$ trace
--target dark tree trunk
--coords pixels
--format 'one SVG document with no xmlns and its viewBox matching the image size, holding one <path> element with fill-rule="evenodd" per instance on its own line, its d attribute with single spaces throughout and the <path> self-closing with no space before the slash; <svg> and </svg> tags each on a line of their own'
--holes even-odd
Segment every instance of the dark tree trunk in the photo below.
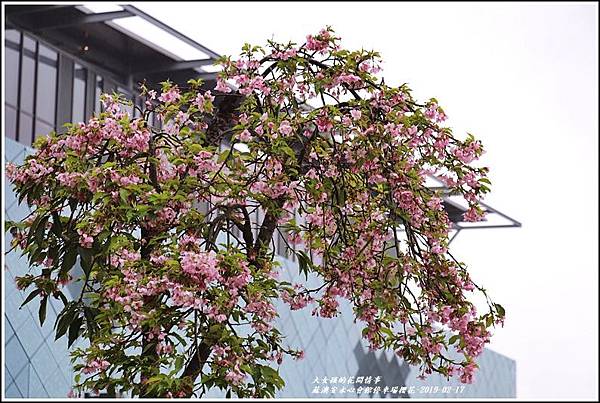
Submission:
<svg viewBox="0 0 600 403">
<path fill-rule="evenodd" d="M 158 367 L 157 363 L 159 358 L 156 349 L 156 338 L 150 339 L 151 330 L 146 325 L 142 329 L 142 356 L 146 362 L 150 361 L 150 364 L 146 365 L 147 370 L 142 370 L 141 375 L 141 379 L 142 387 L 140 393 L 140 397 L 159 397 L 149 395 L 144 381 L 155 375 L 155 372 Z M 146 260 L 150 259 L 151 249 L 148 245 L 152 235 L 146 229 L 142 228 L 141 231 L 141 240 L 146 243 L 141 245 L 140 251 L 141 259 Z M 144 297 L 144 309 L 149 310 L 150 307 L 155 306 L 160 298 L 160 296 L 151 296 L 147 297 Z"/>
<path fill-rule="evenodd" d="M 211 348 L 206 342 L 202 342 L 198 345 L 198 349 L 194 351 L 194 352 L 183 372 L 181 376 L 182 379 L 188 377 L 190 377 L 191 389 L 183 391 L 186 393 L 186 397 L 192 397 L 195 382 L 211 352 Z"/>
</svg>

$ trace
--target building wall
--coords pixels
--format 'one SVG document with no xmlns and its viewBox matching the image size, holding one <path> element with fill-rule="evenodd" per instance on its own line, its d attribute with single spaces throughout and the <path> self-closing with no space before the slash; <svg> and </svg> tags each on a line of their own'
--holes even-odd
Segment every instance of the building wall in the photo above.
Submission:
<svg viewBox="0 0 600 403">
<path fill-rule="evenodd" d="M 4 322 L 5 389 L 6 397 L 65 397 L 70 389 L 73 376 L 65 337 L 55 342 L 53 327 L 57 315 L 62 309 L 62 302 L 50 298 L 46 320 L 43 326 L 39 325 L 37 300 L 18 309 L 28 294 L 17 289 L 13 277 L 24 275 L 28 270 L 27 260 L 14 251 L 5 255 L 4 276 L 2 295 L 5 309 Z M 4 197 L 5 215 L 7 220 L 21 220 L 30 212 L 24 204 L 19 205 L 6 177 Z M 6 138 L 4 156 L 5 162 L 22 163 L 30 148 Z M 11 235 L 6 232 L 5 243 L 5 251 L 10 249 Z"/>
<path fill-rule="evenodd" d="M 37 137 L 46 135 L 54 130 L 61 131 L 64 123 L 86 121 L 94 112 L 99 112 L 101 108 L 99 98 L 101 93 L 117 91 L 129 97 L 133 96 L 132 88 L 96 71 L 94 67 L 36 39 L 32 36 L 14 29 L 5 29 L 5 64 L 6 70 L 5 113 L 4 126 L 6 138 L 14 140 L 29 146 Z"/>
</svg>

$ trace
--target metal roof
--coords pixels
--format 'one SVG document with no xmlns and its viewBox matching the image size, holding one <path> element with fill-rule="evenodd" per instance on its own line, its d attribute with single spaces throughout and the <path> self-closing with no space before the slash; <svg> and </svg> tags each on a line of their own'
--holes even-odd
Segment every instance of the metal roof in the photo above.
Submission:
<svg viewBox="0 0 600 403">
<path fill-rule="evenodd" d="M 428 187 L 433 190 L 437 190 L 441 192 L 443 199 L 443 206 L 446 211 L 451 222 L 454 232 L 450 240 L 451 242 L 462 230 L 469 229 L 511 228 L 517 228 L 523 226 L 520 222 L 485 203 L 479 202 L 485 214 L 485 216 L 482 221 L 474 222 L 468 222 L 464 220 L 463 215 L 468 211 L 468 203 L 463 197 L 452 194 L 447 186 L 440 180 L 433 176 L 428 177 Z"/>
<path fill-rule="evenodd" d="M 169 79 L 177 84 L 184 84 L 189 78 L 204 78 L 207 87 L 213 87 L 216 73 L 213 69 L 207 70 L 220 55 L 146 13 L 131 5 L 120 5 L 115 11 L 97 12 L 91 11 L 96 7 L 90 6 L 64 5 L 5 5 L 5 25 L 23 30 L 55 47 L 61 51 L 110 73 L 119 81 L 131 86 L 144 79 L 153 84 Z M 195 50 L 198 58 L 190 59 L 155 41 L 158 36 L 164 36 L 170 44 L 179 44 Z M 153 38 L 145 37 L 144 32 L 153 33 Z"/>
</svg>

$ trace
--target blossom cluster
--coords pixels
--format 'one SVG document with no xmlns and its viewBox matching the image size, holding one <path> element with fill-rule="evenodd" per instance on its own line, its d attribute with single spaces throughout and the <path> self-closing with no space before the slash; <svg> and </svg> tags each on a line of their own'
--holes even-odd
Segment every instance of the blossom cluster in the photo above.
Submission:
<svg viewBox="0 0 600 403">
<path fill-rule="evenodd" d="M 484 213 L 479 202 L 488 190 L 487 168 L 475 165 L 484 149 L 471 135 L 462 140 L 444 125 L 448 117 L 435 99 L 419 104 L 406 86 L 390 87 L 379 77 L 381 60 L 376 52 L 344 50 L 331 28 L 307 37 L 304 45 L 271 43 L 267 48 L 245 46 L 239 59 L 221 58 L 223 69 L 212 89 L 199 80 L 190 80 L 187 87 L 166 82 L 159 88 L 140 87 L 145 109 L 139 118 L 127 113 L 127 101 L 116 95 L 102 95 L 103 112 L 82 123 L 36 141 L 37 152 L 20 167 L 9 165 L 6 170 L 19 196 L 33 207 L 32 217 L 10 227 L 15 246 L 20 246 L 34 264 L 46 264 L 43 272 L 19 280 L 23 287 L 36 285 L 42 298 L 67 298 L 61 290 L 78 257 L 84 272 L 81 299 L 66 302 L 57 322 L 58 331 L 74 339 L 85 335 L 91 344 L 74 352 L 78 370 L 86 376 L 77 387 L 99 389 L 117 386 L 138 396 L 191 396 L 215 386 L 242 396 L 272 396 L 284 382 L 266 362 L 281 363 L 284 354 L 300 360 L 304 353 L 286 345 L 276 324 L 278 298 L 295 310 L 307 308 L 315 315 L 334 319 L 342 303 L 350 303 L 372 349 L 390 348 L 409 363 L 420 366 L 423 375 L 434 372 L 472 382 L 476 358 L 491 336 L 490 328 L 503 321 L 505 311 L 472 281 L 464 265 L 448 254 L 448 235 L 452 225 L 443 207 L 442 194 L 425 186 L 428 176 L 436 176 L 470 204 L 464 221 L 481 220 Z M 300 272 L 318 278 L 322 285 L 312 288 L 279 280 L 274 240 L 285 243 L 284 252 L 298 260 Z M 469 295 L 481 291 L 488 301 L 488 312 L 479 314 Z M 446 352 L 453 350 L 464 353 L 464 361 L 452 360 Z M 151 111 L 160 125 L 153 126 L 147 117 Z M 131 350 L 139 351 L 139 360 L 128 359 Z M 161 368 L 172 372 L 164 377 Z"/>
</svg>

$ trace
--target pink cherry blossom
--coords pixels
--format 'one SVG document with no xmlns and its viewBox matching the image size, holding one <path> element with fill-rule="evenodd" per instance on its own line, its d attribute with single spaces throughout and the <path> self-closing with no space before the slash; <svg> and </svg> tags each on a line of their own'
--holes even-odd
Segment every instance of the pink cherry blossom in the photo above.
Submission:
<svg viewBox="0 0 600 403">
<path fill-rule="evenodd" d="M 229 93 L 232 91 L 231 89 L 225 82 L 222 78 L 218 78 L 217 81 L 217 83 L 215 87 L 215 90 L 223 93 Z"/>
<path fill-rule="evenodd" d="M 286 136 L 290 134 L 293 130 L 293 129 L 290 125 L 290 124 L 287 120 L 283 120 L 285 121 L 282 121 L 279 127 L 279 131 L 282 135 Z"/>
<path fill-rule="evenodd" d="M 168 91 L 164 92 L 160 95 L 159 100 L 166 103 L 170 103 L 178 101 L 180 98 L 180 94 L 179 89 L 175 86 L 171 87 Z"/>
</svg>

